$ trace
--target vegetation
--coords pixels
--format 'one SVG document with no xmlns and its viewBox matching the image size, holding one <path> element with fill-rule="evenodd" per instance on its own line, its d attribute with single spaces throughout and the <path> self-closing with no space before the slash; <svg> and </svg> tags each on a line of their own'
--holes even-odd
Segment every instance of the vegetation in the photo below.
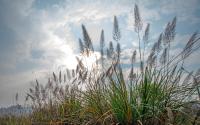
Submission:
<svg viewBox="0 0 200 125">
<path fill-rule="evenodd" d="M 121 33 L 116 15 L 114 18 L 113 33 L 113 38 L 114 42 L 109 42 L 108 48 L 105 47 L 104 29 L 102 31 L 100 37 L 100 51 L 101 57 L 94 63 L 92 68 L 90 68 L 83 62 L 95 52 L 92 42 L 84 25 L 82 25 L 83 39 L 79 39 L 80 51 L 80 57 L 77 57 L 78 64 L 76 69 L 72 70 L 67 69 L 53 74 L 45 85 L 39 83 L 37 79 L 35 86 L 31 87 L 27 95 L 26 100 L 30 100 L 33 111 L 31 115 L 26 119 L 33 124 L 57 124 L 76 125 L 83 124 L 92 125 L 97 124 L 108 125 L 112 124 L 133 125 L 191 125 L 200 124 L 198 117 L 200 114 L 200 109 L 198 108 L 200 95 L 199 82 L 200 70 L 195 72 L 184 69 L 184 63 L 192 53 L 200 47 L 199 37 L 197 31 L 192 35 L 181 52 L 172 56 L 171 51 L 172 46 L 171 44 L 174 40 L 176 33 L 176 17 L 170 22 L 166 26 L 165 30 L 158 36 L 158 40 L 154 43 L 150 52 L 149 53 L 147 46 L 149 41 L 150 25 L 148 23 L 143 34 L 142 32 L 143 24 L 140 14 L 138 6 L 135 4 L 134 13 L 135 20 L 134 24 L 136 33 L 138 37 L 139 50 L 133 50 L 132 56 L 130 60 L 129 73 L 127 76 L 120 57 L 122 52 L 120 45 Z M 114 49 L 114 45 L 116 45 L 116 50 Z"/>
<path fill-rule="evenodd" d="M 29 117 L 23 116 L 23 117 L 9 116 L 2 116 L 4 117 L 0 117 L 0 121 L 1 125 L 31 125 L 31 119 L 30 121 Z"/>
</svg>

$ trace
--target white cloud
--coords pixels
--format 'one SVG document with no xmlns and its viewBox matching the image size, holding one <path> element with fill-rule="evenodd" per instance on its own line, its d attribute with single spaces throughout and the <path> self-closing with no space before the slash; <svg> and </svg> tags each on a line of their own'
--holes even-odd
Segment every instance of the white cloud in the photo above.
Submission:
<svg viewBox="0 0 200 125">
<path fill-rule="evenodd" d="M 200 18 L 195 15 L 195 12 L 198 12 L 200 1 L 198 0 L 188 0 L 190 1 L 186 0 L 166 0 L 161 2 L 161 12 L 165 14 L 173 14 L 177 16 L 179 20 L 180 21 L 184 21 L 192 23 L 198 23 L 200 20 Z"/>
</svg>

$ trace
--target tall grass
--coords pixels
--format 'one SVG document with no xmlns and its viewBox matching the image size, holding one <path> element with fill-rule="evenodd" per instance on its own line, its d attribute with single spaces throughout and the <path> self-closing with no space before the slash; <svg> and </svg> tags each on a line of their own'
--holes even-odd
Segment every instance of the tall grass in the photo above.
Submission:
<svg viewBox="0 0 200 125">
<path fill-rule="evenodd" d="M 116 50 L 115 52 L 113 41 L 109 42 L 108 48 L 105 48 L 104 30 L 102 30 L 100 37 L 100 51 L 101 57 L 91 69 L 84 63 L 84 58 L 90 57 L 95 51 L 92 44 L 92 41 L 84 25 L 82 25 L 83 39 L 79 39 L 80 50 L 80 54 L 83 58 L 81 59 L 77 57 L 78 64 L 76 69 L 72 70 L 67 69 L 53 74 L 48 80 L 46 84 L 40 84 L 38 80 L 36 80 L 35 85 L 30 88 L 27 94 L 26 100 L 30 100 L 33 111 L 30 120 L 32 123 L 63 124 L 103 124 L 107 125 L 112 124 L 135 125 L 163 125 L 167 124 L 182 125 L 198 124 L 199 108 L 192 108 L 199 105 L 200 92 L 199 89 L 199 83 L 200 69 L 194 75 L 192 71 L 185 70 L 184 66 L 185 62 L 192 53 L 199 49 L 200 45 L 199 38 L 200 40 L 199 34 L 196 32 L 191 36 L 186 45 L 181 52 L 173 56 L 170 52 L 172 49 L 172 42 L 177 42 L 174 41 L 176 33 L 176 17 L 170 22 L 166 26 L 165 30 L 158 36 L 158 40 L 154 43 L 151 49 L 147 48 L 147 46 L 150 40 L 150 24 L 147 24 L 143 34 L 143 25 L 138 6 L 135 4 L 134 14 L 135 20 L 134 24 L 136 33 L 138 37 L 139 48 L 135 50 L 130 58 L 129 75 L 125 74 L 125 70 L 121 61 L 121 55 L 122 51 L 120 45 L 121 34 L 117 18 L 118 17 L 114 16 L 113 35 L 113 39 L 116 43 Z M 144 57 L 148 54 L 148 58 Z"/>
<path fill-rule="evenodd" d="M 36 86 L 28 92 L 28 97 L 31 98 L 34 111 L 32 115 L 33 122 L 38 121 L 44 122 L 57 121 L 70 124 L 106 124 L 117 123 L 130 125 L 131 124 L 153 125 L 176 124 L 193 124 L 197 122 L 198 115 L 194 114 L 188 114 L 187 110 L 191 110 L 190 105 L 195 105 L 199 103 L 198 95 L 199 89 L 198 90 L 199 82 L 198 80 L 199 72 L 192 78 L 192 73 L 190 73 L 184 78 L 184 62 L 194 51 L 200 47 L 199 38 L 198 33 L 195 32 L 188 41 L 186 45 L 180 53 L 172 57 L 170 53 L 171 49 L 171 44 L 174 40 L 176 33 L 176 16 L 172 21 L 168 23 L 164 31 L 158 36 L 158 40 L 154 44 L 149 52 L 145 51 L 149 41 L 150 24 L 147 24 L 143 37 L 141 38 L 143 23 L 140 15 L 138 6 L 136 4 L 134 13 L 135 21 L 135 32 L 137 32 L 139 48 L 133 52 L 130 63 L 130 72 L 128 76 L 124 74 L 120 58 L 122 51 L 120 45 L 121 34 L 117 18 L 116 16 L 114 17 L 113 40 L 116 41 L 116 51 L 114 51 L 113 43 L 109 42 L 109 46 L 106 50 L 105 45 L 104 31 L 102 29 L 100 40 L 100 51 L 101 57 L 92 69 L 88 69 L 87 64 L 84 65 L 83 61 L 94 53 L 94 49 L 89 35 L 84 25 L 82 25 L 83 36 L 83 40 L 79 39 L 80 53 L 84 58 L 82 59 L 77 58 L 78 64 L 76 69 L 71 71 L 61 72 L 57 75 L 53 72 L 53 77 L 49 79 L 48 83 L 44 87 L 36 81 Z M 135 64 L 139 62 L 139 70 L 136 72 Z M 139 60 L 136 60 L 137 54 L 139 51 Z M 150 53 L 147 59 L 145 57 L 146 53 Z M 107 53 L 105 55 L 105 49 Z"/>
</svg>

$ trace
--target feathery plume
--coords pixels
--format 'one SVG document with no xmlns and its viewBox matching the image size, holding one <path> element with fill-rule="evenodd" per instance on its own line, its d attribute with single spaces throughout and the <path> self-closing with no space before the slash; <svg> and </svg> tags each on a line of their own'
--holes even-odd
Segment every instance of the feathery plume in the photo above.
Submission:
<svg viewBox="0 0 200 125">
<path fill-rule="evenodd" d="M 26 103 L 29 99 L 29 96 L 27 95 L 26 94 L 25 101 Z"/>
<path fill-rule="evenodd" d="M 120 30 L 118 25 L 118 21 L 116 16 L 114 16 L 114 21 L 113 34 L 113 40 L 115 40 L 117 42 L 120 40 L 121 36 Z"/>
<path fill-rule="evenodd" d="M 54 82 L 57 82 L 57 78 L 55 73 L 53 71 L 53 76 Z"/>
<path fill-rule="evenodd" d="M 80 70 L 80 68 L 78 64 L 76 67 L 76 75 Z"/>
<path fill-rule="evenodd" d="M 66 69 L 67 75 L 68 80 L 71 80 L 71 74 L 69 70 L 70 69 Z"/>
<path fill-rule="evenodd" d="M 15 98 L 16 103 L 18 103 L 18 93 L 16 93 Z"/>
<path fill-rule="evenodd" d="M 58 90 L 59 92 L 59 88 L 60 87 L 56 86 L 53 91 L 53 94 L 56 98 L 57 95 Z"/>
<path fill-rule="evenodd" d="M 88 72 L 86 71 L 83 76 L 82 81 L 82 83 L 83 81 L 84 83 L 87 78 Z"/>
<path fill-rule="evenodd" d="M 129 74 L 129 79 L 131 80 L 135 80 L 136 76 L 136 74 L 134 72 L 134 68 L 132 67 Z"/>
<path fill-rule="evenodd" d="M 111 58 L 111 55 L 109 49 L 107 48 L 106 52 L 107 58 Z"/>
<path fill-rule="evenodd" d="M 167 60 L 167 53 L 168 49 L 166 47 L 163 51 L 163 52 L 160 58 L 160 62 L 161 64 L 165 64 Z"/>
<path fill-rule="evenodd" d="M 153 49 L 148 57 L 147 62 L 149 65 L 151 63 L 154 56 L 155 56 L 155 52 L 154 53 Z M 153 47 L 152 50 L 154 47 L 153 45 Z M 155 44 L 154 43 L 154 45 L 155 45 Z"/>
<path fill-rule="evenodd" d="M 29 91 L 32 95 L 34 92 L 32 88 L 29 88 Z"/>
<path fill-rule="evenodd" d="M 134 23 L 135 27 L 135 30 L 137 33 L 142 30 L 143 23 L 142 22 L 140 15 L 139 9 L 137 4 L 135 4 L 134 11 L 135 25 Z"/>
<path fill-rule="evenodd" d="M 64 83 L 66 83 L 66 74 L 64 74 Z"/>
<path fill-rule="evenodd" d="M 175 31 L 177 19 L 178 18 L 174 17 L 172 22 L 171 23 L 171 27 L 170 25 L 171 31 L 171 39 L 174 40 L 176 33 Z"/>
<path fill-rule="evenodd" d="M 42 100 L 44 101 L 46 98 L 47 97 L 46 90 L 41 83 L 40 88 L 41 88 Z"/>
<path fill-rule="evenodd" d="M 37 79 L 36 78 L 36 82 L 35 91 L 38 92 L 39 90 L 39 83 Z"/>
<path fill-rule="evenodd" d="M 100 43 L 100 47 L 102 50 L 105 45 L 104 30 L 101 31 Z"/>
<path fill-rule="evenodd" d="M 170 43 L 170 23 L 169 21 L 165 28 L 164 35 L 163 33 L 163 38 L 164 42 L 163 40 L 164 47 L 165 46 L 169 45 L 167 44 Z"/>
<path fill-rule="evenodd" d="M 94 51 L 91 39 L 89 36 L 87 31 L 84 25 L 82 23 L 82 28 L 83 38 L 86 49 L 90 49 L 88 50 Z"/>
<path fill-rule="evenodd" d="M 62 86 L 59 90 L 59 93 L 61 97 L 64 97 L 64 90 Z"/>
<path fill-rule="evenodd" d="M 140 63 L 140 70 L 142 74 L 144 71 L 144 64 L 142 60 Z"/>
<path fill-rule="evenodd" d="M 170 41 L 171 43 L 173 39 L 174 41 L 175 35 L 176 22 L 177 20 L 175 16 L 172 22 L 168 22 L 167 26 L 166 27 L 163 35 L 164 45 L 169 47 L 170 45 Z"/>
<path fill-rule="evenodd" d="M 62 74 L 60 70 L 59 75 L 59 81 L 61 84 L 62 80 Z"/>
<path fill-rule="evenodd" d="M 117 44 L 116 50 L 118 59 L 119 61 L 121 50 L 121 48 L 119 43 L 117 43 Z"/>
<path fill-rule="evenodd" d="M 76 59 L 78 63 L 78 66 L 83 70 L 84 69 L 84 65 L 80 59 L 76 56 Z"/>
<path fill-rule="evenodd" d="M 160 52 L 162 48 L 161 44 L 162 38 L 162 34 L 160 34 L 157 42 L 155 42 L 151 50 L 153 54 L 154 53 L 159 53 Z"/>
<path fill-rule="evenodd" d="M 144 33 L 143 39 L 144 43 L 146 43 L 147 45 L 149 38 L 149 36 L 150 24 L 148 23 L 145 30 L 145 35 Z"/>
<path fill-rule="evenodd" d="M 131 60 L 131 64 L 133 65 L 136 61 L 136 54 L 137 54 L 136 50 L 135 50 L 132 55 Z"/>
<path fill-rule="evenodd" d="M 79 41 L 80 53 L 84 53 L 84 46 L 82 41 L 79 37 Z"/>
<path fill-rule="evenodd" d="M 156 65 L 156 60 L 157 56 L 155 54 L 151 59 L 149 64 L 151 68 L 152 67 Z"/>
<path fill-rule="evenodd" d="M 159 53 L 161 51 L 162 47 L 161 43 L 162 41 L 162 32 L 159 36 L 157 43 L 157 52 Z"/>
<path fill-rule="evenodd" d="M 190 55 L 192 51 L 192 48 L 195 42 L 195 40 L 197 36 L 197 32 L 195 32 L 190 38 L 183 50 L 182 53 L 182 58 L 184 59 Z"/>
<path fill-rule="evenodd" d="M 105 43 L 104 34 L 104 30 L 102 30 L 101 33 L 100 41 L 100 45 L 101 57 L 101 62 L 103 68 L 103 63 L 104 49 Z"/>
<path fill-rule="evenodd" d="M 152 49 L 151 50 L 151 54 L 156 52 L 157 48 L 158 44 L 157 46 L 158 43 L 156 41 L 153 45 Z"/>
<path fill-rule="evenodd" d="M 75 72 L 73 68 L 72 70 L 72 76 L 74 79 L 75 76 Z"/>
<path fill-rule="evenodd" d="M 109 44 L 109 50 L 111 54 L 112 55 L 114 51 L 114 49 L 112 41 L 110 41 Z"/>
</svg>

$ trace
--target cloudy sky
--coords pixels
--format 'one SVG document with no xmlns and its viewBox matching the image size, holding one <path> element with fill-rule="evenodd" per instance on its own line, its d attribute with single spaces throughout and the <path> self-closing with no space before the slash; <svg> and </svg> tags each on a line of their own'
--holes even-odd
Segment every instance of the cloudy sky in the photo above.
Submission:
<svg viewBox="0 0 200 125">
<path fill-rule="evenodd" d="M 104 29 L 107 42 L 112 40 L 112 24 L 114 14 L 118 17 L 120 29 L 122 34 L 121 45 L 127 54 L 137 46 L 136 37 L 133 26 L 134 24 L 133 15 L 132 15 L 135 3 L 139 5 L 144 26 L 148 23 L 152 24 L 150 32 L 151 36 L 151 41 L 149 44 L 155 40 L 163 30 L 168 21 L 172 20 L 175 15 L 178 19 L 176 33 L 176 44 L 181 45 L 185 45 L 188 39 L 193 32 L 200 30 L 200 0 L 121 0 L 0 0 L 0 106 L 7 106 L 13 104 L 13 99 L 16 92 L 18 92 L 22 103 L 24 99 L 23 97 L 33 79 L 44 77 L 63 66 L 70 68 L 74 67 L 75 61 L 74 56 L 78 54 L 78 38 L 82 37 L 81 32 L 81 24 L 85 24 L 97 50 L 98 50 L 99 40 L 101 29 Z M 191 56 L 187 65 L 191 70 L 200 65 L 199 57 L 200 51 L 198 51 L 192 56 Z M 175 52 L 180 48 L 178 47 L 173 50 Z"/>
</svg>

